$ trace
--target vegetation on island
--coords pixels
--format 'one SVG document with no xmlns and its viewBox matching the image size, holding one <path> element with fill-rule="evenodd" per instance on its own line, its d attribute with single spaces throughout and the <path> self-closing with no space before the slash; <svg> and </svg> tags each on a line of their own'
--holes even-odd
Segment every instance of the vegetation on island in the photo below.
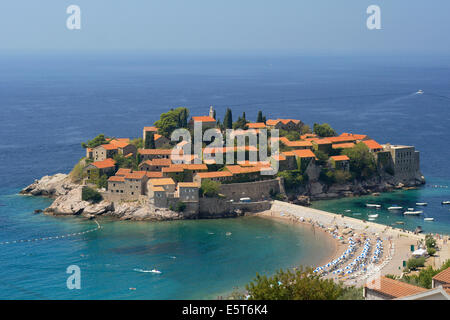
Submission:
<svg viewBox="0 0 450 320">
<path fill-rule="evenodd" d="M 88 142 L 82 142 L 81 144 L 83 148 L 94 148 L 100 145 L 108 143 L 108 139 L 111 139 L 103 134 L 100 134 L 91 140 L 86 141 Z"/>
<path fill-rule="evenodd" d="M 316 123 L 314 123 L 313 128 L 313 132 L 316 134 L 320 137 L 332 137 L 337 135 L 335 130 L 327 123 L 320 124 Z"/>
<path fill-rule="evenodd" d="M 200 195 L 207 197 L 215 197 L 219 195 L 220 187 L 221 183 L 220 182 L 216 182 L 208 179 L 203 179 L 205 180 L 202 180 L 200 191 Z"/>
<path fill-rule="evenodd" d="M 364 179 L 372 177 L 377 171 L 375 159 L 369 149 L 364 143 L 360 142 L 352 148 L 344 149 L 342 152 L 343 155 L 347 155 L 350 160 L 350 171 L 352 174 L 352 178 L 357 179 Z"/>
<path fill-rule="evenodd" d="M 178 107 L 160 115 L 160 120 L 156 121 L 155 125 L 158 129 L 158 133 L 166 138 L 170 139 L 172 133 L 175 129 L 180 128 L 188 128 L 189 109 L 182 107 Z"/>
<path fill-rule="evenodd" d="M 94 203 L 97 203 L 101 201 L 102 200 L 102 196 L 101 195 L 98 191 L 93 189 L 89 187 L 83 187 L 82 192 L 82 200 Z"/>
<path fill-rule="evenodd" d="M 363 288 L 347 287 L 340 283 L 336 283 L 330 279 L 323 279 L 318 275 L 313 273 L 311 268 L 306 268 L 300 267 L 295 270 L 280 270 L 270 277 L 263 275 L 257 274 L 253 281 L 245 286 L 246 292 L 244 293 L 237 290 L 233 292 L 229 298 L 234 299 L 263 300 L 351 300 L 363 300 Z"/>
</svg>

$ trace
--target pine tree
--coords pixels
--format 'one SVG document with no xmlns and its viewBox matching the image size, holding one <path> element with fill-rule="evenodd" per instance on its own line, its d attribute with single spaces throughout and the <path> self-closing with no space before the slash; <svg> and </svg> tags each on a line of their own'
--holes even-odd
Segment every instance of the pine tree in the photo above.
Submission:
<svg viewBox="0 0 450 320">
<path fill-rule="evenodd" d="M 223 123 L 225 129 L 232 129 L 233 125 L 232 117 L 232 113 L 231 109 L 227 108 Z"/>
<path fill-rule="evenodd" d="M 257 118 L 256 122 L 260 123 L 263 122 L 263 115 L 261 109 L 259 112 L 258 110 Z"/>
</svg>

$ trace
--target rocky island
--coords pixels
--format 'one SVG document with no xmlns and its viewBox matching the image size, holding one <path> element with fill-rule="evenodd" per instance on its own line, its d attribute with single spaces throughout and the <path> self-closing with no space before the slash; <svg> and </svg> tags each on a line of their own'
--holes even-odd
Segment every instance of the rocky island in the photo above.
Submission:
<svg viewBox="0 0 450 320">
<path fill-rule="evenodd" d="M 312 200 L 357 196 L 419 186 L 426 182 L 420 171 L 419 152 L 412 146 L 381 144 L 363 134 L 343 133 L 339 135 L 327 124 L 314 124 L 313 128 L 296 119 L 266 119 L 260 110 L 256 122 L 247 121 L 245 113 L 233 123 L 231 110 L 227 109 L 223 122 L 217 119 L 212 106 L 208 116 L 194 116 L 189 120 L 189 109 L 178 108 L 163 114 L 154 126 L 144 127 L 142 138 L 135 139 L 107 137 L 102 134 L 83 144 L 87 155 L 81 159 L 70 173 L 43 177 L 22 190 L 21 194 L 54 198 L 52 205 L 44 210 L 45 215 L 79 215 L 87 217 L 106 216 L 126 220 L 169 220 L 225 217 L 242 215 L 248 212 L 259 212 L 269 209 L 274 199 L 308 206 Z M 196 140 L 196 130 L 200 130 L 200 137 L 211 144 Z M 231 137 L 223 147 L 222 136 Z"/>
</svg>

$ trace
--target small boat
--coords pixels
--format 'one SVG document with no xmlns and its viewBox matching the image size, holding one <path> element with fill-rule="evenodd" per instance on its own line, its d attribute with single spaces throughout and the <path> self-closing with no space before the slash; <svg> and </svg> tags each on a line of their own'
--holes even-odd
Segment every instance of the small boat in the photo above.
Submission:
<svg viewBox="0 0 450 320">
<path fill-rule="evenodd" d="M 450 201 L 442 201 L 442 205 L 449 205 L 450 203 Z"/>
<path fill-rule="evenodd" d="M 409 208 L 406 210 L 410 211 L 414 211 L 414 208 Z"/>
<path fill-rule="evenodd" d="M 226 236 L 229 236 L 233 233 L 230 232 L 226 232 Z"/>
<path fill-rule="evenodd" d="M 353 213 L 353 215 L 358 216 L 362 214 L 360 213 L 357 212 Z"/>
<path fill-rule="evenodd" d="M 418 215 L 423 213 L 423 211 L 406 211 L 405 210 L 404 215 Z"/>
<path fill-rule="evenodd" d="M 419 202 L 415 204 L 418 206 L 427 206 L 428 203 L 424 202 Z"/>
<path fill-rule="evenodd" d="M 151 272 L 157 274 L 161 274 L 162 272 L 156 269 L 152 269 Z"/>
<path fill-rule="evenodd" d="M 416 94 L 423 94 L 424 92 L 424 91 L 420 89 L 420 90 L 417 91 Z"/>
<path fill-rule="evenodd" d="M 406 223 L 402 221 L 398 221 L 394 223 L 397 223 L 395 224 L 402 225 Z"/>
<path fill-rule="evenodd" d="M 400 206 L 392 206 L 387 208 L 389 209 L 387 210 L 400 210 L 404 208 Z"/>
<path fill-rule="evenodd" d="M 376 209 L 381 208 L 381 205 L 377 204 L 376 204 L 366 204 L 366 207 L 373 208 L 378 208 Z"/>
<path fill-rule="evenodd" d="M 380 215 L 376 214 L 372 214 L 374 215 L 368 215 L 369 218 L 376 218 Z"/>
<path fill-rule="evenodd" d="M 368 221 L 375 221 L 375 218 L 368 218 Z"/>
<path fill-rule="evenodd" d="M 424 218 L 424 221 L 434 221 L 434 218 Z"/>
<path fill-rule="evenodd" d="M 347 213 L 352 211 L 350 209 L 346 209 L 345 211 L 344 209 L 344 212 L 348 212 Z"/>
</svg>

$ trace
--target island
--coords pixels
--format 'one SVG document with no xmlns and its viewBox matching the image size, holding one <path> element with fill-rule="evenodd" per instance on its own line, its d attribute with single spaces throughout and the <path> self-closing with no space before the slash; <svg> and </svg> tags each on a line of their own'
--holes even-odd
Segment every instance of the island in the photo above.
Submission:
<svg viewBox="0 0 450 320">
<path fill-rule="evenodd" d="M 154 124 L 143 128 L 142 137 L 132 139 L 101 135 L 81 144 L 87 155 L 79 160 L 69 174 L 58 174 L 41 178 L 22 190 L 21 194 L 53 197 L 55 202 L 43 212 L 50 215 L 79 215 L 88 217 L 105 216 L 128 220 L 169 220 L 231 217 L 270 210 L 275 200 L 308 206 L 312 200 L 326 199 L 364 195 L 404 188 L 414 188 L 426 182 L 420 170 L 420 153 L 414 147 L 387 143 L 381 144 L 362 133 L 338 133 L 327 123 L 310 126 L 297 119 L 269 119 L 259 110 L 255 123 L 248 121 L 245 112 L 233 122 L 232 109 L 227 109 L 223 121 L 217 119 L 215 110 L 211 106 L 208 115 L 190 117 L 188 108 L 180 107 L 162 114 Z M 183 129 L 195 136 L 195 128 L 201 128 L 203 134 L 209 131 L 218 136 L 233 132 L 232 144 L 228 141 L 225 147 L 217 147 L 214 139 L 201 142 L 201 147 L 195 146 L 193 140 L 171 139 L 174 130 Z M 262 140 L 257 139 L 267 135 L 267 153 L 261 152 Z M 216 160 L 219 155 L 231 156 L 234 162 Z M 241 145 L 237 143 L 241 136 L 249 144 Z M 238 161 L 240 152 L 246 157 Z"/>
</svg>

